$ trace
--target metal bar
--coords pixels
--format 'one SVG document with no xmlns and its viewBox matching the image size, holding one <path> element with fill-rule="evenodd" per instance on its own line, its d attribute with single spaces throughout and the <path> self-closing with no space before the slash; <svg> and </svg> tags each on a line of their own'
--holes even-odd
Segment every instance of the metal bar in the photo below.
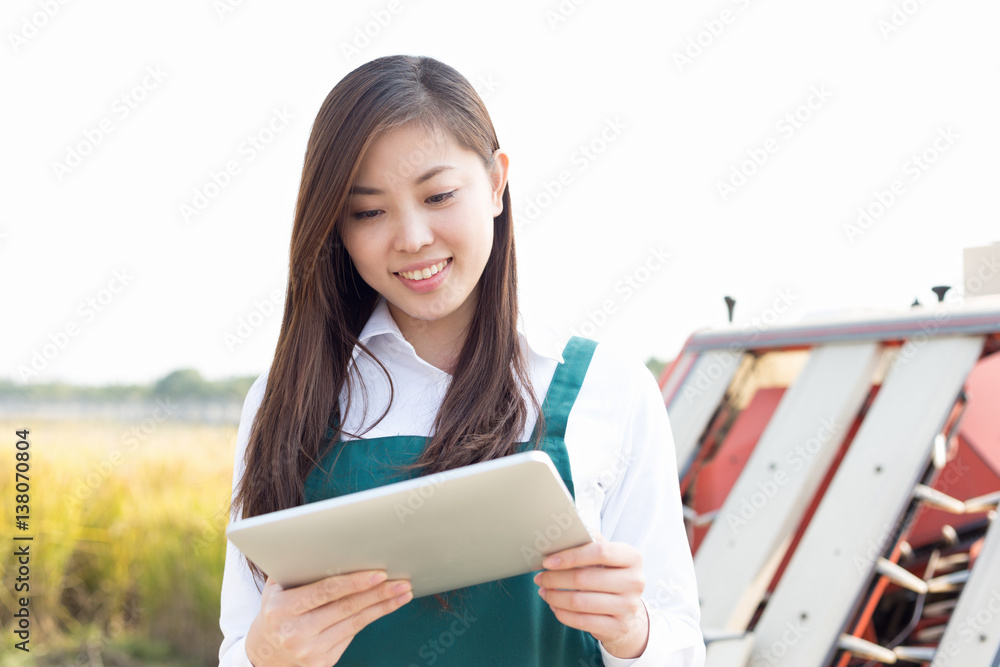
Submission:
<svg viewBox="0 0 1000 667">
<path fill-rule="evenodd" d="M 970 570 L 963 570 L 931 578 L 927 583 L 929 593 L 938 593 L 954 591 L 963 587 L 969 579 L 970 574 Z"/>
<path fill-rule="evenodd" d="M 956 514 L 962 514 L 966 513 L 966 508 L 963 502 L 929 486 L 922 484 L 918 484 L 914 490 L 914 497 L 925 504 L 940 510 Z"/>
<path fill-rule="evenodd" d="M 880 575 L 884 576 L 896 584 L 918 594 L 926 594 L 928 591 L 928 583 L 897 564 L 892 562 L 885 558 L 879 558 L 876 565 L 876 570 Z"/>
<path fill-rule="evenodd" d="M 858 637 L 850 635 L 842 634 L 838 640 L 838 648 L 849 652 L 856 657 L 873 660 L 887 664 L 895 664 L 897 661 L 897 656 L 893 651 Z"/>
<path fill-rule="evenodd" d="M 979 513 L 997 509 L 1000 502 L 1000 491 L 976 497 L 968 500 L 964 503 L 967 513 Z"/>
<path fill-rule="evenodd" d="M 814 345 L 822 343 L 896 340 L 951 335 L 969 336 L 1000 332 L 1000 299 L 984 300 L 981 304 L 967 304 L 959 308 L 946 305 L 914 309 L 876 319 L 871 318 L 776 325 L 763 332 L 745 332 L 734 328 L 703 331 L 692 335 L 684 347 L 686 351 L 725 349 L 767 349 Z"/>
<path fill-rule="evenodd" d="M 746 665 L 753 647 L 754 637 L 753 633 L 749 633 L 740 637 L 714 641 L 707 644 L 706 651 L 706 658 L 704 667 L 742 667 Z"/>
<path fill-rule="evenodd" d="M 932 647 L 901 647 L 903 646 L 892 649 L 899 660 L 904 660 L 910 662 L 924 663 L 933 660 L 936 650 Z"/>
</svg>

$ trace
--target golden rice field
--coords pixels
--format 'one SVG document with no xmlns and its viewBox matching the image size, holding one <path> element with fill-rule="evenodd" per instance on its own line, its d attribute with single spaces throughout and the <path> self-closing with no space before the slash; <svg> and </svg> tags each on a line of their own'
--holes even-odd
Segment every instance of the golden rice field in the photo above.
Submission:
<svg viewBox="0 0 1000 667">
<path fill-rule="evenodd" d="M 217 664 L 219 595 L 225 555 L 225 535 L 236 427 L 162 422 L 149 433 L 128 433 L 133 424 L 90 421 L 36 421 L 32 423 L 0 423 L 0 541 L 3 545 L 3 581 L 0 590 L 0 667 L 19 665 L 187 666 Z M 15 648 L 15 612 L 20 609 L 16 587 L 19 568 L 12 545 L 30 545 L 29 654 Z M 29 428 L 29 515 L 27 532 L 15 527 L 16 494 L 15 479 L 17 429 Z M 14 541 L 14 536 L 33 536 L 31 541 Z"/>
</svg>

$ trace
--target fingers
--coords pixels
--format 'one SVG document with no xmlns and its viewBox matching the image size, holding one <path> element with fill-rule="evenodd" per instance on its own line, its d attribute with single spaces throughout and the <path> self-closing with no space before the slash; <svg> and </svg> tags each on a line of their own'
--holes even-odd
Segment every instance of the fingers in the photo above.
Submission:
<svg viewBox="0 0 1000 667">
<path fill-rule="evenodd" d="M 318 636 L 321 641 L 336 645 L 351 638 L 367 626 L 382 617 L 394 612 L 412 599 L 412 593 L 409 582 L 390 581 L 376 590 L 364 594 L 352 596 L 359 599 L 357 611 L 333 624 L 320 632 Z"/>
<path fill-rule="evenodd" d="M 592 615 L 607 616 L 609 621 L 611 616 L 618 616 L 622 617 L 634 611 L 634 607 L 627 598 L 616 594 L 585 591 L 576 591 L 540 588 L 539 595 L 556 611 L 560 610 L 583 615 Z"/>
<path fill-rule="evenodd" d="M 642 654 L 648 641 L 649 629 L 648 615 L 639 593 L 606 593 L 587 590 L 564 590 L 549 588 L 539 588 L 539 594 L 549 606 L 558 621 L 568 626 L 588 632 L 601 642 L 612 654 L 622 658 L 633 658 Z M 549 572 L 544 575 L 564 575 L 569 573 Z"/>
<path fill-rule="evenodd" d="M 552 610 L 558 620 L 565 625 L 588 632 L 600 641 L 611 654 L 621 658 L 635 658 L 642 654 L 646 647 L 649 635 L 649 619 L 644 607 L 635 610 L 623 616 L 613 616 L 580 612 L 553 606 Z"/>
<path fill-rule="evenodd" d="M 341 575 L 334 575 L 305 586 L 294 589 L 296 593 L 301 593 L 297 600 L 304 607 L 304 611 L 315 609 L 334 601 L 339 600 L 354 594 L 369 590 L 385 581 L 388 577 L 384 570 L 370 570 Z"/>
<path fill-rule="evenodd" d="M 330 665 L 335 663 L 356 634 L 370 623 L 396 610 L 412 599 L 411 583 L 404 580 L 387 580 L 385 571 L 364 571 L 345 575 L 338 575 L 293 589 L 284 589 L 270 578 L 265 582 L 260 611 L 247 635 L 247 650 L 267 662 L 255 660 L 255 664 L 285 663 Z"/>
<path fill-rule="evenodd" d="M 624 594 L 641 595 L 645 588 L 645 579 L 641 568 L 615 568 L 591 566 L 569 570 L 555 570 L 539 572 L 534 578 L 534 582 L 542 588 L 600 592 L 620 595 Z"/>
<path fill-rule="evenodd" d="M 581 546 L 561 551 L 546 557 L 542 564 L 546 569 L 555 570 L 562 570 L 590 566 L 623 567 L 641 566 L 641 553 L 634 547 L 625 543 L 606 541 L 603 537 L 597 541 Z"/>
<path fill-rule="evenodd" d="M 576 611 L 553 605 L 552 610 L 559 623 L 590 633 L 596 637 L 602 637 L 614 634 L 619 630 L 620 625 L 616 618 L 609 615 L 588 613 Z"/>
<path fill-rule="evenodd" d="M 347 622 L 347 628 L 354 627 L 352 634 L 356 634 L 361 629 L 376 619 L 398 609 L 412 599 L 412 586 L 408 580 L 388 580 L 367 590 L 352 594 L 328 603 L 311 615 L 306 629 L 319 635 L 329 629 Z"/>
<path fill-rule="evenodd" d="M 589 632 L 606 646 L 614 646 L 619 657 L 635 657 L 643 652 L 648 636 L 648 618 L 641 597 L 645 587 L 641 553 L 633 545 L 608 541 L 598 534 L 592 543 L 553 554 L 542 562 L 547 569 L 535 575 L 534 580 L 539 587 L 539 595 L 546 601 L 558 620 L 565 625 Z"/>
<path fill-rule="evenodd" d="M 282 613 L 286 615 L 301 615 L 346 596 L 367 590 L 386 580 L 387 574 L 381 570 L 368 570 L 348 574 L 331 576 L 313 583 L 290 589 L 284 589 L 268 576 L 262 594 L 262 606 L 270 599 L 280 604 Z"/>
</svg>

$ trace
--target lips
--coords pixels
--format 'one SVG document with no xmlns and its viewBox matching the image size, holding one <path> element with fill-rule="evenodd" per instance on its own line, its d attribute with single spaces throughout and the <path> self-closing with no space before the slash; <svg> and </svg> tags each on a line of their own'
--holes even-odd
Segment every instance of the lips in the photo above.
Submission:
<svg viewBox="0 0 1000 667">
<path fill-rule="evenodd" d="M 426 294 L 435 291 L 447 278 L 450 273 L 450 267 L 453 262 L 452 257 L 423 268 L 419 273 L 419 277 L 415 278 L 410 278 L 406 275 L 416 275 L 417 271 L 408 271 L 403 274 L 403 272 L 397 272 L 394 274 L 401 283 L 409 290 L 418 294 Z M 438 266 L 442 266 L 441 270 L 434 271 Z M 430 275 L 424 279 L 423 275 Z"/>
<path fill-rule="evenodd" d="M 450 262 L 452 258 L 448 258 L 431 264 L 419 265 L 412 265 L 405 270 L 398 271 L 394 274 L 413 281 L 418 281 L 428 279 L 444 269 Z"/>
</svg>

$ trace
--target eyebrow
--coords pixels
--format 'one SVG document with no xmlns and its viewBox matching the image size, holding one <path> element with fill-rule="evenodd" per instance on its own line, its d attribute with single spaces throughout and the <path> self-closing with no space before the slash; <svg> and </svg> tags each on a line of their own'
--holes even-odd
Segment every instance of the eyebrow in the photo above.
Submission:
<svg viewBox="0 0 1000 667">
<path fill-rule="evenodd" d="M 455 167 L 448 165 L 438 165 L 430 169 L 414 179 L 414 184 L 419 185 L 427 181 L 442 172 L 451 169 Z M 370 187 L 358 185 L 355 185 L 350 188 L 350 195 L 379 195 L 384 194 L 382 190 Z"/>
</svg>

